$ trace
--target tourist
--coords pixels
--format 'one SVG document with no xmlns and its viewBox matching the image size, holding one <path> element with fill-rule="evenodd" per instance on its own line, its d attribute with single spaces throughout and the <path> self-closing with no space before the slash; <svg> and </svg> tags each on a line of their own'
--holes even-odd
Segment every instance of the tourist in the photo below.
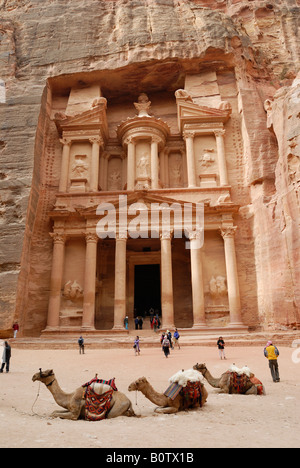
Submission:
<svg viewBox="0 0 300 468">
<path fill-rule="evenodd" d="M 129 322 L 128 316 L 126 316 L 124 320 L 124 326 L 126 330 L 128 330 L 128 326 Z"/>
<path fill-rule="evenodd" d="M 13 325 L 14 340 L 16 337 L 17 339 L 17 334 L 19 330 L 19 326 L 17 322 L 16 321 Z"/>
<path fill-rule="evenodd" d="M 171 332 L 168 330 L 167 331 L 167 337 L 169 340 L 170 345 L 171 349 L 173 349 L 172 336 Z"/>
<path fill-rule="evenodd" d="M 273 381 L 274 382 L 280 382 L 279 369 L 278 362 L 279 352 L 278 348 L 274 345 L 273 345 L 272 341 L 269 341 L 264 349 L 264 353 L 265 357 L 269 360 L 269 366 L 271 373 Z"/>
<path fill-rule="evenodd" d="M 141 330 L 143 329 L 143 318 L 141 317 L 139 317 L 139 322 L 138 323 L 140 331 Z"/>
<path fill-rule="evenodd" d="M 174 334 L 173 333 L 174 344 L 174 348 L 177 345 L 180 350 L 180 348 L 179 340 L 180 336 L 179 333 L 176 327 Z"/>
<path fill-rule="evenodd" d="M 156 316 L 155 316 L 152 321 L 153 327 L 155 334 L 157 331 L 158 325 L 158 321 Z"/>
<path fill-rule="evenodd" d="M 80 338 L 78 340 L 79 350 L 79 354 L 85 354 L 84 351 L 84 340 L 82 336 L 80 336 Z"/>
<path fill-rule="evenodd" d="M 6 340 L 3 345 L 4 348 L 2 358 L 2 365 L 0 371 L 0 373 L 3 373 L 4 368 L 6 365 L 6 373 L 10 372 L 9 371 L 10 362 L 11 356 L 11 348 L 8 342 Z"/>
<path fill-rule="evenodd" d="M 136 317 L 134 323 L 135 321 L 135 330 L 138 330 L 138 327 L 139 321 L 138 317 Z"/>
<path fill-rule="evenodd" d="M 225 348 L 225 343 L 222 337 L 219 337 L 219 339 L 217 343 L 217 347 L 218 345 L 220 359 L 224 358 L 226 361 Z"/>
<path fill-rule="evenodd" d="M 133 348 L 135 349 L 135 353 L 136 357 L 138 355 L 140 355 L 140 343 L 139 336 L 136 336 L 136 339 L 135 339 Z"/>
<path fill-rule="evenodd" d="M 168 357 L 170 353 L 170 343 L 169 339 L 167 335 L 164 335 L 162 342 L 162 349 L 166 358 L 168 358 Z"/>
</svg>

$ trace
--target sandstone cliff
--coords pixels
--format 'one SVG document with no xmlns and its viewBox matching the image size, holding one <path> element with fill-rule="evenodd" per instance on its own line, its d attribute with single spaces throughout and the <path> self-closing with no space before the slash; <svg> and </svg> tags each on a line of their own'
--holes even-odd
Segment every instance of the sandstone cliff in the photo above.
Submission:
<svg viewBox="0 0 300 468">
<path fill-rule="evenodd" d="M 244 303 L 248 322 L 253 326 L 276 327 L 300 323 L 299 312 L 299 132 L 299 81 L 295 81 L 299 68 L 300 53 L 299 25 L 300 1 L 292 0 L 247 1 L 243 0 L 132 0 L 105 1 L 95 0 L 0 0 L 0 158 L 1 162 L 0 173 L 0 329 L 8 329 L 16 318 L 20 319 L 27 334 L 38 334 L 45 325 L 46 298 L 40 291 L 49 281 L 49 270 L 39 263 L 40 251 L 52 247 L 47 235 L 51 228 L 46 213 L 52 207 L 56 183 L 54 153 L 42 158 L 46 139 L 52 138 L 55 130 L 50 122 L 51 91 L 58 81 L 61 87 L 65 83 L 90 82 L 100 77 L 104 83 L 113 82 L 115 89 L 124 85 L 124 92 L 132 93 L 132 84 L 139 81 L 140 89 L 159 90 L 158 75 L 166 86 L 176 88 L 184 74 L 213 69 L 224 70 L 223 83 L 226 87 L 226 70 L 235 70 L 243 141 L 239 163 L 243 168 L 243 178 L 239 181 L 240 193 L 238 203 L 242 201 L 241 218 L 245 223 L 237 241 L 240 253 L 241 276 L 244 286 Z M 268 98 L 270 103 L 266 109 L 263 104 Z M 50 78 L 52 89 L 47 82 Z"/>
</svg>

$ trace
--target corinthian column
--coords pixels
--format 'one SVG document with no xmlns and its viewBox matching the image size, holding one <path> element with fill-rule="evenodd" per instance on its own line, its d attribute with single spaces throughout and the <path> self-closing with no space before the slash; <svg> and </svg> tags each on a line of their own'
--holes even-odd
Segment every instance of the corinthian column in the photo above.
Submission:
<svg viewBox="0 0 300 468">
<path fill-rule="evenodd" d="M 66 238 L 64 234 L 58 233 L 51 233 L 50 235 L 53 239 L 54 243 L 53 247 L 52 266 L 50 289 L 50 294 L 48 310 L 47 329 L 59 328 L 60 323 L 60 313 L 61 299 L 62 283 L 64 264 L 64 260 L 65 244 Z"/>
<path fill-rule="evenodd" d="M 119 234 L 116 238 L 115 266 L 115 290 L 114 313 L 114 330 L 124 330 L 124 319 L 126 315 L 126 258 L 127 238 L 127 234 Z"/>
<path fill-rule="evenodd" d="M 99 177 L 100 153 L 100 150 L 101 138 L 97 137 L 98 138 L 93 138 L 89 140 L 92 145 L 91 170 L 90 173 L 90 189 L 93 193 L 98 191 Z"/>
<path fill-rule="evenodd" d="M 135 153 L 135 144 L 134 140 L 131 137 L 127 139 L 127 146 L 128 150 L 127 157 L 127 190 L 129 191 L 133 191 L 135 186 L 135 166 L 136 162 Z"/>
<path fill-rule="evenodd" d="M 188 186 L 189 188 L 193 188 L 197 186 L 196 179 L 196 169 L 194 151 L 194 136 L 195 136 L 194 132 L 188 132 L 188 131 L 184 133 L 184 138 L 186 142 L 187 165 L 188 181 Z"/>
<path fill-rule="evenodd" d="M 64 138 L 59 141 L 63 144 L 62 158 L 61 165 L 61 170 L 59 186 L 59 192 L 65 192 L 67 191 L 68 179 L 69 171 L 70 157 L 70 153 L 71 141 L 65 138 Z"/>
<path fill-rule="evenodd" d="M 99 239 L 96 233 L 86 233 L 86 253 L 85 270 L 84 291 L 83 310 L 82 325 L 82 329 L 87 330 L 93 330 L 95 327 L 95 306 L 96 284 L 96 276 L 97 254 L 97 244 Z"/>
<path fill-rule="evenodd" d="M 201 328 L 206 327 L 205 307 L 204 296 L 203 270 L 202 261 L 202 250 L 199 246 L 199 237 L 197 232 L 189 234 L 190 243 L 191 265 L 192 292 L 193 302 L 193 317 L 194 321 L 193 328 Z"/>
<path fill-rule="evenodd" d="M 236 257 L 235 242 L 234 238 L 237 227 L 229 227 L 221 229 L 221 233 L 224 240 L 225 258 L 226 264 L 227 278 L 228 292 L 230 315 L 230 326 L 239 326 L 243 325 L 242 322 L 240 295 L 238 276 Z"/>
<path fill-rule="evenodd" d="M 172 262 L 172 256 L 171 233 L 161 233 L 161 288 L 162 322 L 162 327 L 168 329 L 174 328 L 174 313 L 173 290 L 173 285 Z"/>
<path fill-rule="evenodd" d="M 158 150 L 158 146 L 160 139 L 156 137 L 152 137 L 151 148 L 151 188 L 154 189 L 159 189 L 158 184 L 159 176 L 158 178 L 159 167 Z"/>
<path fill-rule="evenodd" d="M 228 185 L 228 177 L 226 161 L 226 157 L 224 140 L 225 130 L 218 130 L 214 132 L 216 137 L 217 148 L 218 160 L 220 179 L 220 186 L 224 186 Z"/>
</svg>

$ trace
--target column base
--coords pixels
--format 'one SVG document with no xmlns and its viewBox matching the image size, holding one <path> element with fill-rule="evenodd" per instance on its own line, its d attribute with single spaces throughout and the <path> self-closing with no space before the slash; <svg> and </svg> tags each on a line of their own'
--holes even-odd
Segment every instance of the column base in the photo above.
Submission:
<svg viewBox="0 0 300 468">
<path fill-rule="evenodd" d="M 245 325 L 241 322 L 231 322 L 224 328 L 227 328 L 239 330 L 243 330 L 248 331 L 248 329 L 249 327 Z"/>
<path fill-rule="evenodd" d="M 163 324 L 160 329 L 161 330 L 168 330 L 170 331 L 176 328 L 174 324 L 165 325 Z"/>
<path fill-rule="evenodd" d="M 95 331 L 96 330 L 94 326 L 83 326 L 79 329 L 83 332 Z"/>
<path fill-rule="evenodd" d="M 208 327 L 206 323 L 204 322 L 202 323 L 195 323 L 192 328 L 194 330 L 200 330 L 207 329 Z"/>
</svg>

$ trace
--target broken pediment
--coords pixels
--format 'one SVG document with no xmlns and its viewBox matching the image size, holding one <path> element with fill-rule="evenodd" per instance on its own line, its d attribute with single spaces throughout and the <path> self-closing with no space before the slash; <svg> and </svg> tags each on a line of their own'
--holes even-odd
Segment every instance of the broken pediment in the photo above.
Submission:
<svg viewBox="0 0 300 468">
<path fill-rule="evenodd" d="M 194 103 L 191 96 L 184 90 L 179 90 L 175 93 L 177 105 L 178 121 L 178 125 L 181 133 L 183 132 L 185 125 L 196 124 L 211 123 L 212 127 L 216 124 L 225 124 L 229 119 L 232 112 L 230 104 L 226 102 L 222 102 L 219 108 L 212 108 L 204 106 L 200 106 Z"/>
<path fill-rule="evenodd" d="M 61 113 L 55 114 L 54 120 L 59 133 L 61 135 L 67 136 L 68 132 L 93 131 L 100 131 L 100 135 L 106 140 L 108 139 L 108 128 L 106 111 L 107 107 L 107 99 L 101 97 L 94 100 L 90 109 L 86 111 L 71 116 Z"/>
</svg>

